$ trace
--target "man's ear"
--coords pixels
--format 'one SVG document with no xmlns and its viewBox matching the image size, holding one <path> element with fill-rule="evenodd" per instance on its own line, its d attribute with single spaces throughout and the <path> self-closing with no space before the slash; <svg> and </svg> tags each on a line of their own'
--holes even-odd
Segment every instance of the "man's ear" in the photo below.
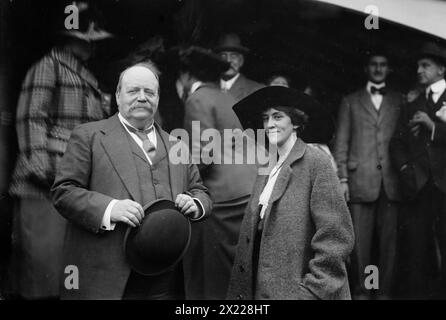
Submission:
<svg viewBox="0 0 446 320">
<path fill-rule="evenodd" d="M 388 66 L 388 73 L 390 74 L 394 72 L 394 70 L 392 66 Z"/>
<path fill-rule="evenodd" d="M 446 66 L 440 66 L 439 71 L 440 69 L 440 76 L 441 74 L 444 79 L 446 72 Z"/>
<path fill-rule="evenodd" d="M 244 64 L 245 59 L 244 61 L 244 55 L 242 54 L 240 54 L 240 59 L 241 57 L 240 62 L 240 68 L 242 68 Z"/>
<path fill-rule="evenodd" d="M 120 93 L 118 90 L 115 92 L 115 97 L 117 104 L 118 104 Z"/>
</svg>

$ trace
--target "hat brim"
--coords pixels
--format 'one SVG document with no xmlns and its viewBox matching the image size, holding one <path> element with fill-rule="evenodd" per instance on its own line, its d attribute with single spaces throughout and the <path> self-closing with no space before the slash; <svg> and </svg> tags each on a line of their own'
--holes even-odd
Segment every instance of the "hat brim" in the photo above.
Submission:
<svg viewBox="0 0 446 320">
<path fill-rule="evenodd" d="M 444 66 L 446 66 L 446 56 L 444 56 L 436 52 L 424 51 L 420 53 L 417 58 L 419 60 L 423 58 L 434 58 L 435 60 L 440 62 Z"/>
<path fill-rule="evenodd" d="M 150 276 L 154 276 L 162 274 L 171 270 L 181 261 L 189 247 L 191 236 L 191 227 L 189 219 L 182 214 L 175 206 L 174 202 L 166 199 L 158 199 L 143 207 L 145 215 L 142 223 L 149 223 L 150 215 L 155 213 L 161 210 L 170 209 L 169 217 L 166 217 L 165 223 L 174 221 L 173 226 L 171 223 L 165 226 L 170 228 L 171 237 L 175 237 L 177 247 L 174 251 L 177 253 L 164 260 L 157 261 L 155 256 L 151 261 L 146 261 L 142 259 L 133 241 L 140 228 L 134 228 L 128 227 L 124 239 L 124 251 L 127 261 L 132 269 L 141 275 Z M 164 235 L 166 230 L 154 230 L 155 232 L 160 231 L 164 231 Z M 170 245 L 166 242 L 161 245 Z M 156 237 L 155 233 L 153 236 Z"/>
<path fill-rule="evenodd" d="M 261 116 L 262 112 L 270 108 L 278 107 L 278 106 L 295 108 L 305 113 L 308 117 L 308 122 L 306 125 L 301 137 L 306 143 L 326 143 L 332 138 L 334 131 L 334 121 L 330 113 L 314 98 L 304 93 L 294 89 L 278 86 L 269 86 L 258 90 L 243 99 L 233 106 L 233 109 L 245 129 L 249 128 L 254 129 L 262 129 L 264 128 Z"/>
<path fill-rule="evenodd" d="M 58 34 L 65 36 L 74 38 L 82 40 L 88 42 L 99 41 L 112 38 L 114 37 L 114 35 L 106 31 L 102 30 L 96 31 L 92 33 L 83 33 L 79 31 L 75 30 L 62 30 L 64 31 L 59 31 Z"/>
<path fill-rule="evenodd" d="M 213 49 L 217 53 L 219 53 L 225 51 L 232 51 L 237 52 L 243 54 L 247 54 L 251 51 L 246 47 L 242 46 L 219 46 Z"/>
</svg>

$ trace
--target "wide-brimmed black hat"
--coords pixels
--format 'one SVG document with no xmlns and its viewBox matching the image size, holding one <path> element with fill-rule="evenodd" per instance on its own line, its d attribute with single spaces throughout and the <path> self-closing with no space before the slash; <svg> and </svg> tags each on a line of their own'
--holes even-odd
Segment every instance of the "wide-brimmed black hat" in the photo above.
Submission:
<svg viewBox="0 0 446 320">
<path fill-rule="evenodd" d="M 439 61 L 445 66 L 446 66 L 446 48 L 434 42 L 426 42 L 422 47 L 421 52 L 420 50 L 419 56 L 420 58 L 425 57 L 433 57 L 437 59 Z"/>
<path fill-rule="evenodd" d="M 216 46 L 215 45 L 214 51 L 218 53 L 224 51 L 231 51 L 238 52 L 244 54 L 245 54 L 249 53 L 249 49 L 246 47 L 242 45 L 240 37 L 236 34 L 232 33 L 228 33 L 223 35 L 222 35 L 219 39 Z"/>
<path fill-rule="evenodd" d="M 277 86 L 269 86 L 258 90 L 243 99 L 233 106 L 233 108 L 244 128 L 260 129 L 263 128 L 262 118 L 261 116 L 262 112 L 270 108 L 279 107 L 290 107 L 295 108 L 305 113 L 308 117 L 308 121 L 302 134 L 301 137 L 306 143 L 326 143 L 332 138 L 334 130 L 334 122 L 332 117 L 328 111 L 314 98 L 302 92 L 295 89 Z"/>
<path fill-rule="evenodd" d="M 229 68 L 230 64 L 222 59 L 220 56 L 214 53 L 209 49 L 197 46 L 189 46 L 187 47 L 180 47 L 171 49 L 169 62 L 177 67 L 175 68 L 180 71 L 187 71 L 202 81 L 211 81 L 218 80 L 221 74 Z"/>
<path fill-rule="evenodd" d="M 66 29 L 65 23 L 66 19 L 66 16 L 63 16 L 64 20 L 62 25 L 62 17 L 58 17 L 57 21 L 57 35 L 75 38 L 88 42 L 98 41 L 114 37 L 114 35 L 102 28 L 103 19 L 102 15 L 96 7 L 92 6 L 86 1 L 75 1 L 70 5 L 78 9 L 78 16 L 79 24 L 78 29 Z"/>
<path fill-rule="evenodd" d="M 129 228 L 126 233 L 124 240 L 124 249 L 127 261 L 130 265 L 132 269 L 140 274 L 148 276 L 158 275 L 170 270 L 181 260 L 189 246 L 191 234 L 191 226 L 189 220 L 175 207 L 175 203 L 166 199 L 159 199 L 150 203 L 144 207 L 145 216 L 140 226 L 136 228 Z"/>
</svg>

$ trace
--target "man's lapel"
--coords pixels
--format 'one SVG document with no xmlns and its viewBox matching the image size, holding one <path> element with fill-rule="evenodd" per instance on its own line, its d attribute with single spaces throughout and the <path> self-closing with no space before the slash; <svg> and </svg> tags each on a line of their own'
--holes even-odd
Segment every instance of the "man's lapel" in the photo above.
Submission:
<svg viewBox="0 0 446 320">
<path fill-rule="evenodd" d="M 234 97 L 238 97 L 242 96 L 246 86 L 246 83 L 245 78 L 241 73 L 234 83 L 229 91 Z"/>
<path fill-rule="evenodd" d="M 366 89 L 364 89 L 360 91 L 359 95 L 359 99 L 360 103 L 365 110 L 377 121 L 378 119 L 378 112 L 375 107 L 371 99 L 370 95 Z"/>
<path fill-rule="evenodd" d="M 124 185 L 131 196 L 133 200 L 140 203 L 142 199 L 139 186 L 139 180 L 133 157 L 132 152 L 126 132 L 119 120 L 119 119 L 116 113 L 114 116 L 110 118 L 102 130 L 104 134 L 101 140 L 101 143 L 104 149 L 117 173 L 122 180 Z"/>
<path fill-rule="evenodd" d="M 157 164 L 159 162 L 167 156 L 167 152 L 166 147 L 162 140 L 160 133 L 158 125 L 156 128 L 157 144 L 155 156 L 153 159 L 151 159 L 153 165 Z"/>
<path fill-rule="evenodd" d="M 396 102 L 395 96 L 390 92 L 386 92 L 388 93 L 383 96 L 383 98 L 378 114 L 379 119 L 378 122 L 380 123 L 384 120 L 391 109 L 397 107 Z"/>
<path fill-rule="evenodd" d="M 143 151 L 134 140 L 131 136 L 130 137 L 126 131 L 126 133 L 127 139 L 129 140 L 129 144 L 133 154 L 135 155 L 147 163 L 148 166 L 149 164 L 149 163 L 146 156 Z"/>
<path fill-rule="evenodd" d="M 434 110 L 434 115 L 436 111 L 437 111 L 445 105 L 446 105 L 446 90 L 445 90 L 440 97 L 436 103 L 433 112 Z"/>
<path fill-rule="evenodd" d="M 172 147 L 178 141 L 170 141 L 169 137 L 173 137 L 166 132 L 160 128 L 158 124 L 154 123 L 158 134 L 157 138 L 160 138 L 157 142 L 157 155 L 154 157 L 159 161 L 167 157 L 168 168 L 168 172 L 171 185 L 170 186 L 172 193 L 174 197 L 182 192 L 188 187 L 183 185 L 183 170 L 188 166 L 180 163 L 178 164 L 173 164 L 169 156 L 169 152 Z M 161 149 L 165 151 L 163 152 L 158 159 L 158 149 Z M 175 199 L 172 200 L 175 201 Z"/>
</svg>

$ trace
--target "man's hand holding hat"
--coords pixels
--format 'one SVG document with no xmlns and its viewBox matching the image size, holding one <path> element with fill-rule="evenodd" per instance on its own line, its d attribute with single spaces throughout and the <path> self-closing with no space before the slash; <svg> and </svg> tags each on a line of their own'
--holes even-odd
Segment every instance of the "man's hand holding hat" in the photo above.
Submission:
<svg viewBox="0 0 446 320">
<path fill-rule="evenodd" d="M 201 210 L 194 200 L 190 195 L 184 194 L 180 194 L 176 197 L 175 204 L 176 206 L 183 214 L 191 219 L 198 219 L 202 214 Z"/>
<path fill-rule="evenodd" d="M 141 205 L 138 203 L 129 199 L 120 200 L 115 203 L 111 211 L 110 218 L 110 222 L 122 222 L 127 224 L 131 226 L 131 227 L 135 227 L 140 225 L 144 217 L 144 211 Z"/>
</svg>

